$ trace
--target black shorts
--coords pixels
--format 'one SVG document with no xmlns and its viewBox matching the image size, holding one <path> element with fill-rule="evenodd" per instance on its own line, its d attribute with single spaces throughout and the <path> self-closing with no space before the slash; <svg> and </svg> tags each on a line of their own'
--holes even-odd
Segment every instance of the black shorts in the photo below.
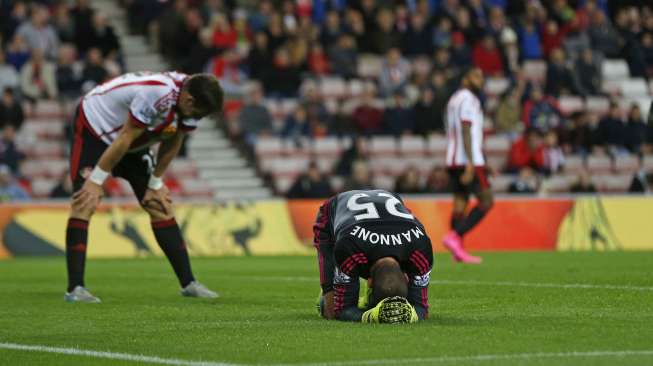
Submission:
<svg viewBox="0 0 653 366">
<path fill-rule="evenodd" d="M 70 174 L 73 185 L 73 189 L 76 193 L 81 188 L 88 176 L 99 160 L 101 156 L 108 147 L 91 128 L 80 104 L 75 114 L 74 121 L 74 136 L 71 143 L 70 166 Z M 113 177 L 120 177 L 128 181 L 138 200 L 142 201 L 146 191 L 148 182 L 155 163 L 154 158 L 149 149 L 126 154 L 112 170 Z"/>
<path fill-rule="evenodd" d="M 483 191 L 489 190 L 491 186 L 488 178 L 487 167 L 475 167 L 475 175 L 473 181 L 469 184 L 465 185 L 460 182 L 460 179 L 464 172 L 465 168 L 463 167 L 449 167 L 449 174 L 453 193 L 458 193 L 466 195 L 472 194 L 477 195 Z"/>
</svg>

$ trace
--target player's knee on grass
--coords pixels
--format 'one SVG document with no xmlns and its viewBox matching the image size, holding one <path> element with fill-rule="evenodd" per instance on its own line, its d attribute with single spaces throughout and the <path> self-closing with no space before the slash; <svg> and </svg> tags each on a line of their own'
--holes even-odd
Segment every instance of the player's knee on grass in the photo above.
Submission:
<svg viewBox="0 0 653 366">
<path fill-rule="evenodd" d="M 332 320 L 336 318 L 334 304 L 334 291 L 328 291 L 323 294 L 320 299 L 318 304 L 320 311 L 320 315 L 324 318 L 328 320 Z"/>
</svg>

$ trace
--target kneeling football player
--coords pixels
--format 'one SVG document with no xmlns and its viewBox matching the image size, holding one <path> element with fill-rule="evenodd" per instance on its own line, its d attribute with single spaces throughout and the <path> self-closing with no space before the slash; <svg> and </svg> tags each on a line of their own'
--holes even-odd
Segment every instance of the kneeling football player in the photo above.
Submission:
<svg viewBox="0 0 653 366">
<path fill-rule="evenodd" d="M 327 200 L 320 208 L 314 228 L 314 243 L 318 252 L 322 293 L 318 309 L 324 318 L 367 323 L 411 323 L 428 318 L 428 287 L 433 260 L 432 246 L 423 226 L 409 211 L 398 196 L 383 190 L 367 190 L 343 192 Z M 368 279 L 369 292 L 359 308 L 359 278 Z"/>
</svg>

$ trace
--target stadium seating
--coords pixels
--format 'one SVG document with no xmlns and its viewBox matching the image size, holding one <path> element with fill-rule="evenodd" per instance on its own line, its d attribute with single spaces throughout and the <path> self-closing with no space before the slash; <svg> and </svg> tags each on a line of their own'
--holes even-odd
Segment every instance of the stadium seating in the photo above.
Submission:
<svg viewBox="0 0 653 366">
<path fill-rule="evenodd" d="M 46 198 L 69 168 L 69 162 L 67 156 L 68 147 L 64 134 L 67 121 L 70 119 L 64 111 L 59 103 L 47 101 L 36 103 L 36 108 L 28 115 L 20 132 L 19 142 L 23 140 L 22 148 L 29 157 L 21 166 L 21 173 L 29 179 L 32 196 L 36 198 Z M 201 198 L 212 195 L 213 189 L 204 182 L 198 179 L 198 168 L 196 162 L 190 159 L 179 158 L 172 163 L 165 179 L 174 179 L 179 181 L 181 186 L 181 196 Z M 131 196 L 131 188 L 121 180 L 116 179 L 117 183 L 110 185 L 110 192 L 119 197 Z M 25 110 L 31 110 L 31 106 L 26 105 Z"/>
<path fill-rule="evenodd" d="M 630 74 L 628 66 L 625 60 L 619 59 L 604 59 L 601 65 L 601 71 L 602 75 L 605 80 L 622 80 L 630 77 Z"/>
<path fill-rule="evenodd" d="M 524 77 L 529 80 L 542 83 L 541 82 L 545 79 L 547 66 L 545 61 L 540 60 L 526 60 L 523 65 L 523 69 Z"/>
</svg>

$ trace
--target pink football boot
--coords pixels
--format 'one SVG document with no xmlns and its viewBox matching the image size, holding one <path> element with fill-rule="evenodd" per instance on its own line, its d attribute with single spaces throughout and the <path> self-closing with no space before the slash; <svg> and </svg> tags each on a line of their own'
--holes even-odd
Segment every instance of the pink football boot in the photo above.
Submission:
<svg viewBox="0 0 653 366">
<path fill-rule="evenodd" d="M 471 255 L 464 250 L 462 246 L 462 239 L 456 232 L 452 230 L 443 238 L 443 243 L 446 248 L 452 253 L 454 261 L 459 262 L 471 264 L 478 264 L 482 262 L 482 258 Z"/>
</svg>

